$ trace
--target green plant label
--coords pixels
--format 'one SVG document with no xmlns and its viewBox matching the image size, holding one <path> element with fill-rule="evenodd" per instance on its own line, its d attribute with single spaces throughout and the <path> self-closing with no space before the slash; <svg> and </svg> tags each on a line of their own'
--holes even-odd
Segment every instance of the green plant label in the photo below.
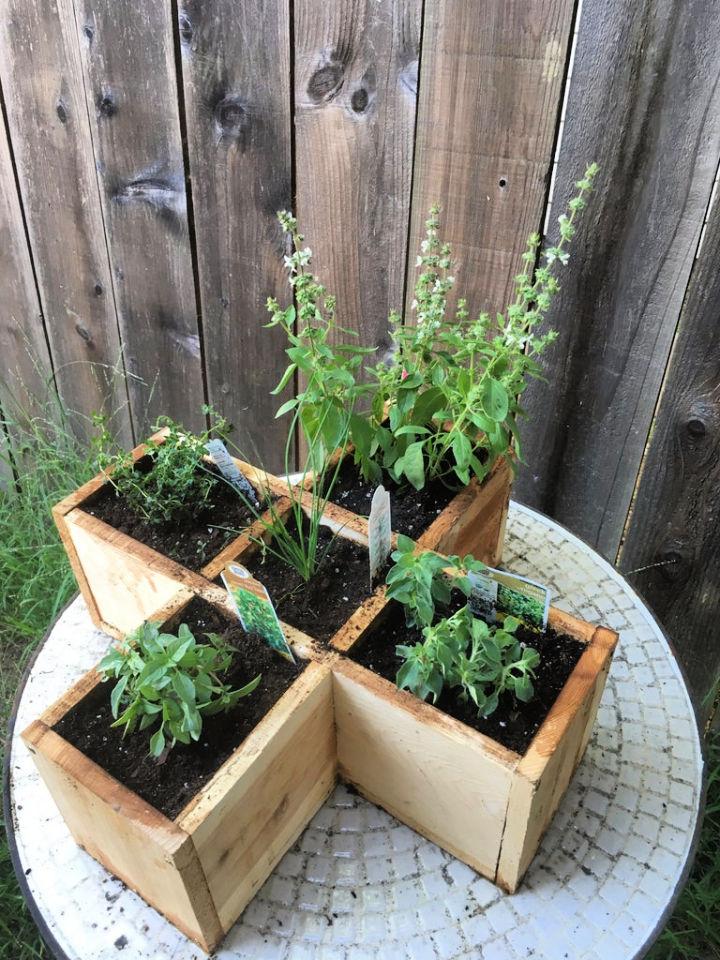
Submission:
<svg viewBox="0 0 720 960">
<path fill-rule="evenodd" d="M 368 537 L 371 586 L 388 559 L 392 547 L 391 514 L 390 495 L 381 484 L 375 491 L 372 498 L 368 524 Z"/>
<path fill-rule="evenodd" d="M 222 441 L 218 439 L 212 439 L 205 445 L 213 461 L 227 481 L 231 484 L 255 507 L 260 507 L 255 490 L 236 464 Z"/>
<path fill-rule="evenodd" d="M 247 569 L 238 563 L 232 562 L 227 564 L 222 572 L 221 577 L 241 621 L 244 630 L 248 633 L 253 633 L 262 637 L 270 647 L 295 664 L 295 658 L 284 634 L 273 604 L 264 585 L 253 578 Z"/>
<path fill-rule="evenodd" d="M 545 586 L 518 575 L 488 567 L 483 573 L 469 573 L 468 577 L 473 587 L 468 603 L 473 614 L 493 621 L 497 611 L 511 615 L 534 627 L 544 630 L 547 626 L 550 598 L 550 590 Z"/>
</svg>

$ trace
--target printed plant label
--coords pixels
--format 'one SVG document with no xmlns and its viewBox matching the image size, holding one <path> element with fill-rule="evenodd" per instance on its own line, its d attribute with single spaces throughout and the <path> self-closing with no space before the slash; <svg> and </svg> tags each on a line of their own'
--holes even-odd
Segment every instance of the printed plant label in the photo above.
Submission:
<svg viewBox="0 0 720 960">
<path fill-rule="evenodd" d="M 228 452 L 222 441 L 218 439 L 212 439 L 205 445 L 213 461 L 223 475 L 250 503 L 259 508 L 259 504 L 255 490 L 247 479 L 242 473 Z"/>
<path fill-rule="evenodd" d="M 542 630 L 546 629 L 550 603 L 550 591 L 547 587 L 521 576 L 493 568 L 487 568 L 484 574 L 468 574 L 474 588 L 468 602 L 471 610 L 475 615 L 495 619 L 495 611 L 502 611 Z"/>
<path fill-rule="evenodd" d="M 221 574 L 222 579 L 240 619 L 244 630 L 248 633 L 254 633 L 262 637 L 269 646 L 294 663 L 295 658 L 284 634 L 273 604 L 264 585 L 253 578 L 248 570 L 239 563 L 232 562 L 227 564 Z"/>
<path fill-rule="evenodd" d="M 379 572 L 385 564 L 391 551 L 391 514 L 390 495 L 381 484 L 373 494 L 368 522 L 368 538 L 371 587 Z"/>
</svg>

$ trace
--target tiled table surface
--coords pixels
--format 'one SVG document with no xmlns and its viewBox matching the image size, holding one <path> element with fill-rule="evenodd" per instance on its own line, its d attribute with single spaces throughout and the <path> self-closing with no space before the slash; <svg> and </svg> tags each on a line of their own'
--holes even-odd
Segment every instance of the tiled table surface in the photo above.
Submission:
<svg viewBox="0 0 720 960">
<path fill-rule="evenodd" d="M 456 960 L 618 960 L 643 956 L 677 890 L 691 849 L 700 807 L 702 760 L 698 731 L 685 685 L 662 633 L 643 603 L 611 566 L 561 527 L 522 505 L 511 504 L 504 566 L 551 585 L 554 604 L 592 622 L 603 623 L 621 632 L 619 644 L 589 749 L 518 893 L 508 897 L 464 865 L 371 804 L 338 787 L 244 913 L 217 953 L 218 960 Z M 146 960 L 190 960 L 204 954 L 74 844 L 17 734 L 105 651 L 109 638 L 93 628 L 80 598 L 63 613 L 34 664 L 19 705 L 10 759 L 10 786 L 17 853 L 30 894 L 59 951 L 73 960 L 136 958 Z"/>
</svg>

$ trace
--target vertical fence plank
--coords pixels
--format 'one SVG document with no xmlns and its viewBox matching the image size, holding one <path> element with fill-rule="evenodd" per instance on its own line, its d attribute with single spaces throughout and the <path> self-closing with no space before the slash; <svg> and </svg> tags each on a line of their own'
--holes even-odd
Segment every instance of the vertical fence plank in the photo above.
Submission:
<svg viewBox="0 0 720 960">
<path fill-rule="evenodd" d="M 121 364 L 121 348 L 114 305 L 83 90 L 76 33 L 71 10 L 53 0 L 6 0 L 0 25 L 0 66 L 10 131 L 60 394 L 70 409 L 79 413 L 75 420 L 78 432 L 88 433 L 87 414 L 100 409 L 115 413 L 115 431 L 121 441 L 130 443 L 132 437 Z M 119 366 L 120 376 L 111 372 Z"/>
<path fill-rule="evenodd" d="M 126 5 L 112 0 L 75 0 L 78 35 L 85 76 L 85 91 L 101 191 L 114 290 L 127 369 L 129 395 L 136 434 L 143 437 L 158 414 L 168 414 L 192 429 L 205 423 L 202 361 L 186 206 L 184 162 L 178 111 L 171 4 L 142 0 Z"/>
<path fill-rule="evenodd" d="M 698 704 L 720 675 L 720 541 L 717 530 L 720 522 L 720 354 L 718 350 L 718 322 L 720 307 L 720 203 L 715 202 L 700 254 L 692 273 L 640 477 L 620 557 L 622 571 L 649 567 L 631 578 L 650 603 L 677 646 Z M 708 716 L 710 704 L 701 712 Z"/>
<path fill-rule="evenodd" d="M 45 394 L 51 367 L 44 330 L 42 312 L 34 282 L 33 271 L 5 126 L 0 120 L 0 250 L 0 290 L 2 294 L 2 309 L 0 313 L 0 354 L 2 361 L 0 372 L 0 402 L 8 419 L 14 419 L 14 412 L 26 411 L 30 414 L 37 412 Z"/>
<path fill-rule="evenodd" d="M 247 457 L 273 469 L 280 468 L 287 422 L 273 420 L 279 401 L 269 395 L 284 368 L 283 342 L 276 332 L 261 329 L 268 318 L 265 303 L 268 295 L 289 303 L 290 291 L 281 266 L 285 247 L 275 211 L 291 206 L 291 143 L 289 15 L 288 0 L 269 0 L 263 4 L 237 3 L 232 0 L 181 0 L 178 11 L 203 317 L 208 389 L 211 402 L 239 428 L 236 440 Z"/>
<path fill-rule="evenodd" d="M 529 464 L 516 488 L 519 497 L 557 518 L 608 556 L 615 558 L 712 186 L 720 145 L 720 21 L 715 4 L 674 0 L 629 4 L 624 0 L 584 0 L 561 149 L 552 222 L 563 207 L 586 161 L 600 162 L 596 195 L 577 235 L 570 268 L 566 272 L 550 320 L 561 334 L 547 361 L 548 384 L 534 384 L 523 401 L 531 416 L 524 453 Z"/>
<path fill-rule="evenodd" d="M 313 268 L 337 297 L 339 323 L 358 332 L 362 343 L 387 347 L 387 315 L 392 308 L 402 312 L 410 201 L 417 86 L 421 7 L 420 0 L 347 0 L 332 4 L 319 0 L 295 0 L 295 73 L 297 212 L 302 230 L 313 253 Z"/>
<path fill-rule="evenodd" d="M 442 205 L 442 235 L 451 242 L 459 265 L 457 288 L 467 298 L 471 312 L 503 310 L 509 297 L 528 235 L 539 229 L 547 187 L 574 6 L 572 0 L 528 0 L 522 3 L 497 0 L 474 4 L 463 0 L 439 0 L 427 4 L 423 30 L 411 238 L 411 255 L 418 249 L 429 207 L 437 201 Z"/>
</svg>

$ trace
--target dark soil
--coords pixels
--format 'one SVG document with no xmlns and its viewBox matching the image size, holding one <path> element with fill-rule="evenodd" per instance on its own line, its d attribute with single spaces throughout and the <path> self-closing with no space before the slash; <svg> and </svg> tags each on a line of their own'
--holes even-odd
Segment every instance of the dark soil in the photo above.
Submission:
<svg viewBox="0 0 720 960">
<path fill-rule="evenodd" d="M 194 635 L 202 642 L 204 633 L 216 632 L 237 648 L 238 653 L 224 679 L 235 688 L 243 685 L 261 673 L 262 680 L 254 692 L 240 701 L 233 711 L 204 719 L 200 740 L 190 745 L 177 744 L 162 763 L 149 756 L 149 740 L 155 728 L 123 737 L 121 729 L 111 729 L 112 718 L 109 700 L 113 682 L 102 683 L 62 718 L 55 728 L 57 732 L 123 784 L 170 818 L 175 818 L 248 735 L 299 675 L 307 664 L 300 661 L 296 667 L 271 650 L 260 637 L 245 634 L 239 624 L 200 598 L 195 598 L 177 619 L 188 624 Z"/>
<path fill-rule="evenodd" d="M 523 642 L 537 650 L 541 658 L 534 682 L 535 697 L 528 704 L 518 703 L 510 693 L 504 694 L 496 711 L 487 718 L 481 718 L 473 704 L 459 699 L 456 690 L 444 690 L 435 706 L 456 719 L 491 738 L 511 750 L 523 755 L 547 715 L 585 648 L 583 644 L 571 637 L 559 634 L 550 629 L 542 633 L 521 626 L 516 634 Z M 367 631 L 348 654 L 352 659 L 394 683 L 397 672 L 403 662 L 395 653 L 396 644 L 411 645 L 422 640 L 420 629 L 407 627 L 404 612 L 400 604 L 391 601 L 386 611 Z M 463 604 L 457 602 L 455 609 Z"/>
<path fill-rule="evenodd" d="M 318 541 L 318 556 L 325 554 L 320 567 L 312 579 L 306 584 L 295 570 L 270 553 L 264 556 L 259 552 L 243 563 L 257 580 L 268 590 L 280 619 L 302 631 L 322 643 L 327 643 L 358 606 L 371 594 L 368 551 L 364 546 L 332 533 L 328 528 L 321 526 Z M 378 574 L 377 582 L 384 582 L 386 569 Z"/>
<path fill-rule="evenodd" d="M 450 485 L 440 480 L 434 480 L 418 491 L 408 484 L 399 485 L 387 476 L 382 481 L 391 498 L 391 519 L 393 531 L 404 534 L 415 540 L 426 530 L 462 487 L 452 483 L 452 477 L 446 478 Z M 378 483 L 365 483 L 351 457 L 346 455 L 339 469 L 337 479 L 330 496 L 331 501 L 362 516 L 368 516 L 373 495 Z"/>
<path fill-rule="evenodd" d="M 109 482 L 84 503 L 83 510 L 162 554 L 196 572 L 212 560 L 234 537 L 254 520 L 253 513 L 229 484 L 221 479 L 217 471 L 209 465 L 209 470 L 218 476 L 209 502 L 196 512 L 184 512 L 169 521 L 158 524 L 150 523 L 130 507 L 118 494 Z M 143 458 L 137 465 L 137 469 L 148 469 L 152 463 L 151 458 Z M 213 524 L 230 529 L 217 529 Z"/>
</svg>

